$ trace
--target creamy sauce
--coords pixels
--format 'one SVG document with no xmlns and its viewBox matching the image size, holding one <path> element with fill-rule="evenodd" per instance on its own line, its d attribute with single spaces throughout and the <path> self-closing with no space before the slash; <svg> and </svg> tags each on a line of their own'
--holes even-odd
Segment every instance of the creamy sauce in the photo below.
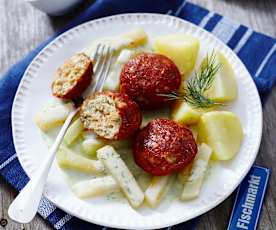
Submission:
<svg viewBox="0 0 276 230">
<path fill-rule="evenodd" d="M 133 175 L 138 183 L 141 187 L 144 192 L 149 184 L 152 176 L 144 171 L 134 162 L 131 145 L 127 146 L 124 143 L 120 144 L 121 141 L 116 141 L 113 145 L 112 141 L 110 144 L 114 147 Z M 71 189 L 73 185 L 83 180 L 92 179 L 98 176 L 95 175 L 79 172 L 73 170 L 67 169 L 60 169 L 63 173 L 64 178 L 66 182 Z M 170 118 L 170 112 L 168 108 L 156 110 L 143 112 L 143 116 L 142 127 L 146 125 L 150 120 L 157 118 Z M 175 178 L 172 186 L 170 188 L 163 200 L 171 201 L 176 197 L 180 197 L 175 194 L 180 194 L 182 186 L 178 182 Z M 96 159 L 88 155 L 82 151 L 81 144 L 84 139 L 81 135 L 69 148 L 76 153 L 86 157 L 90 159 Z M 109 200 L 116 200 L 122 202 L 127 202 L 123 194 L 119 191 L 115 191 L 110 193 L 103 195 L 104 199 Z M 43 133 L 43 137 L 46 143 L 50 146 L 57 134 L 59 130 L 57 127 L 57 129 L 53 129 L 47 133 Z"/>
<path fill-rule="evenodd" d="M 138 167 L 134 161 L 131 146 L 127 147 L 123 144 L 118 143 L 118 141 L 113 144 L 111 143 L 131 172 L 140 186 L 144 192 L 149 185 L 152 176 L 145 172 L 139 167 Z M 66 169 L 60 169 L 63 173 L 64 178 L 70 188 L 75 184 L 80 181 L 94 178 L 97 176 Z M 170 202 L 176 199 L 179 199 L 181 193 L 183 189 L 183 187 L 179 182 L 176 175 L 172 182 L 171 186 L 166 186 L 168 190 L 163 198 L 161 203 Z M 118 86 L 119 82 L 118 80 L 121 69 L 124 63 L 116 63 L 115 61 L 111 67 L 111 72 L 113 76 L 111 75 L 107 78 L 108 84 L 104 86 L 104 90 L 116 90 Z M 168 108 L 142 112 L 143 114 L 143 118 L 141 127 L 147 126 L 147 123 L 156 118 L 170 118 L 170 109 Z M 115 200 L 122 203 L 127 203 L 127 200 L 121 191 L 115 191 L 102 196 L 106 201 Z M 81 144 L 84 139 L 82 135 L 80 136 L 70 148 L 74 152 L 90 159 L 95 159 L 82 151 Z M 43 135 L 45 142 L 49 145 L 53 141 L 57 134 L 59 129 L 55 129 Z M 152 50 L 151 46 L 149 43 L 146 45 L 141 47 L 134 50 L 136 53 L 148 51 L 151 52 Z M 115 52 L 115 60 L 118 56 L 119 52 Z M 109 88 L 111 85 L 116 88 L 113 89 Z M 89 49 L 86 49 L 87 53 L 90 53 Z"/>
</svg>

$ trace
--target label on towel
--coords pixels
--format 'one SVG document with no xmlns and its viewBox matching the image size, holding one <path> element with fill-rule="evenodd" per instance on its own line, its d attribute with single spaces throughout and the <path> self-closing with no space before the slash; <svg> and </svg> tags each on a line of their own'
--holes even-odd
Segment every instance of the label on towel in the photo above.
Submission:
<svg viewBox="0 0 276 230">
<path fill-rule="evenodd" d="M 257 166 L 253 166 L 245 178 L 240 185 L 237 192 L 235 201 L 228 227 L 228 230 L 256 230 L 258 222 L 261 210 L 266 189 L 270 172 L 270 170 L 266 168 Z"/>
</svg>

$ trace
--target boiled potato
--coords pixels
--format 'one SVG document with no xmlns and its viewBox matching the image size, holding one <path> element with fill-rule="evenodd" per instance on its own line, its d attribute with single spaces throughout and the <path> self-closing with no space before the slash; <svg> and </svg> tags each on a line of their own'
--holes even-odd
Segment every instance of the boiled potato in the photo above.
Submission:
<svg viewBox="0 0 276 230">
<path fill-rule="evenodd" d="M 220 66 L 220 67 L 209 90 L 206 91 L 206 96 L 213 100 L 217 102 L 223 103 L 232 101 L 236 99 L 237 95 L 237 86 L 236 79 L 234 71 L 232 67 L 226 58 L 222 53 L 218 52 L 215 53 L 216 57 L 216 61 Z M 203 63 L 204 65 L 204 60 Z"/>
<path fill-rule="evenodd" d="M 203 142 L 210 146 L 213 150 L 212 157 L 213 160 L 229 160 L 233 158 L 238 152 L 243 138 L 243 132 L 239 118 L 235 114 L 231 112 L 221 111 L 214 111 L 212 112 L 208 112 L 202 115 L 199 122 L 198 127 L 198 134 L 200 142 Z"/>
<path fill-rule="evenodd" d="M 191 125 L 196 124 L 199 120 L 202 113 L 202 110 L 194 107 L 188 104 L 187 102 L 183 101 L 176 101 L 174 104 L 172 111 L 172 119 L 178 123 L 180 124 Z"/>
<path fill-rule="evenodd" d="M 180 34 L 174 34 L 170 35 L 167 35 L 156 38 L 153 45 L 155 52 L 162 54 L 172 59 L 177 66 L 181 74 L 182 75 L 186 75 L 192 71 L 195 65 L 200 45 L 199 40 L 196 38 L 190 35 Z"/>
</svg>

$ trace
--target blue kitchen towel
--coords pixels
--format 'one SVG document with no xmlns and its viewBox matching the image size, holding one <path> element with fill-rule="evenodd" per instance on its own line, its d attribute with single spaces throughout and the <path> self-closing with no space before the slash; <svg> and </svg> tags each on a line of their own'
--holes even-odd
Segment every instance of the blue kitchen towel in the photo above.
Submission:
<svg viewBox="0 0 276 230">
<path fill-rule="evenodd" d="M 268 36 L 254 31 L 249 28 L 220 15 L 186 1 L 180 0 L 98 0 L 92 5 L 63 30 L 50 38 L 31 52 L 24 58 L 12 67 L 5 75 L 0 78 L 0 128 L 1 132 L 0 141 L 0 173 L 15 189 L 20 190 L 27 183 L 28 179 L 17 158 L 14 147 L 12 138 L 11 121 L 11 110 L 13 99 L 22 76 L 28 65 L 41 49 L 61 33 L 81 23 L 94 19 L 115 14 L 137 12 L 147 12 L 167 14 L 173 15 L 182 18 L 208 30 L 220 39 L 236 52 L 248 69 L 252 77 L 256 84 L 261 95 L 267 94 L 271 89 L 274 84 L 276 77 L 276 40 Z M 106 229 L 106 228 L 88 223 L 70 215 L 58 209 L 46 199 L 42 199 L 38 213 L 56 229 L 72 230 L 101 229 Z M 194 229 L 197 219 L 171 227 L 171 229 Z"/>
</svg>

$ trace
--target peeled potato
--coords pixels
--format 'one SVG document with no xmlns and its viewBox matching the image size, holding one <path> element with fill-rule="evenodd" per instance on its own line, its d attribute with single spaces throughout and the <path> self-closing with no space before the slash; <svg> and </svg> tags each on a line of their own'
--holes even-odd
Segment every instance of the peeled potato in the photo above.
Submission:
<svg viewBox="0 0 276 230">
<path fill-rule="evenodd" d="M 173 34 L 171 35 L 167 35 L 156 38 L 153 45 L 155 52 L 162 54 L 172 59 L 177 66 L 181 74 L 182 75 L 186 75 L 192 71 L 196 62 L 197 57 L 200 45 L 199 40 L 196 38 L 190 35 L 180 34 Z"/>
<path fill-rule="evenodd" d="M 212 157 L 213 160 L 229 160 L 233 158 L 238 152 L 243 138 L 243 132 L 239 118 L 235 114 L 231 112 L 221 111 L 214 111 L 212 112 L 208 112 L 202 115 L 199 122 L 198 127 L 198 133 L 200 142 L 203 142 L 210 146 L 213 150 Z"/>
<path fill-rule="evenodd" d="M 216 102 L 222 102 L 220 103 L 229 102 L 235 100 L 237 96 L 237 86 L 236 79 L 234 71 L 232 67 L 226 58 L 222 53 L 218 52 L 214 55 L 216 55 L 216 61 L 220 66 L 220 67 L 209 90 L 205 93 L 208 97 Z"/>
<path fill-rule="evenodd" d="M 196 124 L 199 120 L 202 113 L 203 112 L 199 109 L 193 107 L 186 102 L 184 101 L 176 101 L 172 109 L 172 119 L 178 123 L 180 124 L 191 125 Z"/>
</svg>

